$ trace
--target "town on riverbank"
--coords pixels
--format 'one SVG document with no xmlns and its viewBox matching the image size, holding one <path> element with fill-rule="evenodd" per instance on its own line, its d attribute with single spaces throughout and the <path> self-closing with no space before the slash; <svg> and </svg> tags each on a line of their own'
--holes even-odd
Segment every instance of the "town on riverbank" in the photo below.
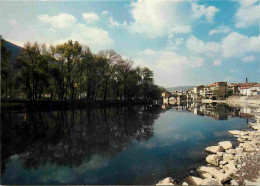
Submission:
<svg viewBox="0 0 260 186">
<path fill-rule="evenodd" d="M 171 92 L 167 91 L 162 93 L 163 100 L 163 104 L 176 103 L 183 101 L 190 102 L 194 102 L 201 101 L 206 103 L 209 102 L 221 102 L 231 100 L 241 101 L 242 100 L 257 100 L 259 99 L 260 91 L 260 83 L 254 82 L 248 82 L 247 77 L 245 83 L 232 83 L 228 84 L 227 82 L 215 82 L 215 83 L 204 86 L 205 85 L 196 86 L 187 90 L 176 90 Z"/>
</svg>

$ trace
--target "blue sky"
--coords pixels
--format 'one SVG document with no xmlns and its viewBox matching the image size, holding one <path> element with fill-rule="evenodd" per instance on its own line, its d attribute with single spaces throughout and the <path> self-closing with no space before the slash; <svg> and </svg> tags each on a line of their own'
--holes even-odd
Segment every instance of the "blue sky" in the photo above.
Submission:
<svg viewBox="0 0 260 186">
<path fill-rule="evenodd" d="M 69 39 L 77 40 L 81 43 L 89 46 L 96 53 L 101 50 L 108 49 L 113 49 L 124 57 L 133 59 L 136 66 L 146 66 L 154 71 L 155 83 L 166 87 L 188 85 L 208 84 L 217 81 L 238 82 L 244 82 L 246 77 L 252 82 L 260 82 L 260 37 L 259 33 L 260 17 L 260 0 L 241 0 L 191 1 L 173 0 L 169 1 L 143 0 L 133 1 L 27 1 L 0 1 L 1 17 L 1 25 L 0 32 L 4 38 L 16 44 L 21 45 L 27 41 L 51 44 L 63 43 Z"/>
</svg>

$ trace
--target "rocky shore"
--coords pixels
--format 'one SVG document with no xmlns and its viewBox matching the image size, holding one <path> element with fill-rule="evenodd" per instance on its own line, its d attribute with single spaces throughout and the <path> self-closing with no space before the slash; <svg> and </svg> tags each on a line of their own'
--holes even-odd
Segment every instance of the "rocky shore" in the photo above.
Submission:
<svg viewBox="0 0 260 186">
<path fill-rule="evenodd" d="M 256 109 L 254 112 L 255 122 L 250 122 L 248 129 L 227 131 L 236 137 L 239 143 L 238 147 L 233 147 L 232 143 L 228 141 L 219 142 L 216 146 L 209 146 L 204 150 L 210 154 L 206 158 L 207 165 L 196 168 L 200 177 L 190 176 L 184 179 L 182 182 L 178 183 L 180 185 L 260 185 L 260 109 Z M 173 178 L 168 177 L 160 181 L 155 185 L 176 185 Z"/>
</svg>

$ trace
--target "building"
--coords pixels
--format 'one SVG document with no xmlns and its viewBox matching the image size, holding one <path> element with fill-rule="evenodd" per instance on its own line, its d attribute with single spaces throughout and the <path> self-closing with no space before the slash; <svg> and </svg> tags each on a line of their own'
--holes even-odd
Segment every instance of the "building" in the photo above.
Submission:
<svg viewBox="0 0 260 186">
<path fill-rule="evenodd" d="M 202 98 L 206 99 L 223 98 L 225 97 L 228 89 L 227 86 L 227 82 L 215 82 L 215 83 L 205 86 L 200 92 L 200 96 L 201 94 Z"/>
<path fill-rule="evenodd" d="M 252 95 L 253 95 L 251 91 L 255 92 L 255 94 L 258 90 L 259 84 L 257 83 L 252 82 L 250 83 L 239 83 L 238 87 L 239 95 L 247 96 Z"/>
<path fill-rule="evenodd" d="M 200 94 L 203 92 L 201 92 L 204 88 L 206 86 L 203 85 L 198 86 L 194 87 L 194 100 L 198 100 L 202 99 L 202 95 Z"/>
<path fill-rule="evenodd" d="M 170 92 L 173 94 L 171 95 L 175 95 L 182 96 L 186 94 L 185 91 L 181 90 L 178 90 Z"/>
<path fill-rule="evenodd" d="M 162 97 L 166 97 L 167 98 L 171 96 L 171 93 L 169 92 L 163 92 L 162 95 Z"/>
<path fill-rule="evenodd" d="M 189 101 L 193 101 L 194 99 L 194 89 L 191 88 L 191 89 L 186 90 L 186 99 Z"/>
<path fill-rule="evenodd" d="M 256 95 L 260 94 L 260 84 L 256 83 L 258 84 L 251 85 L 253 86 L 249 88 L 249 95 Z"/>
</svg>

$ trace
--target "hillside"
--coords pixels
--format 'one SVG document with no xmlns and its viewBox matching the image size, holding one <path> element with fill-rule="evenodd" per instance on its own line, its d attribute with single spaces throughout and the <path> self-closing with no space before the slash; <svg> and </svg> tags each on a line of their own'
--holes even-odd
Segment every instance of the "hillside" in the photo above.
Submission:
<svg viewBox="0 0 260 186">
<path fill-rule="evenodd" d="M 182 90 L 186 90 L 194 87 L 195 86 L 180 86 L 176 87 L 173 87 L 165 88 L 169 91 Z"/>
<path fill-rule="evenodd" d="M 15 66 L 16 60 L 19 55 L 19 54 L 22 50 L 22 48 L 10 42 L 5 40 L 5 42 L 7 50 L 11 52 L 10 61 L 12 65 L 11 65 L 14 70 L 15 73 L 17 73 L 17 70 L 15 70 Z"/>
</svg>

